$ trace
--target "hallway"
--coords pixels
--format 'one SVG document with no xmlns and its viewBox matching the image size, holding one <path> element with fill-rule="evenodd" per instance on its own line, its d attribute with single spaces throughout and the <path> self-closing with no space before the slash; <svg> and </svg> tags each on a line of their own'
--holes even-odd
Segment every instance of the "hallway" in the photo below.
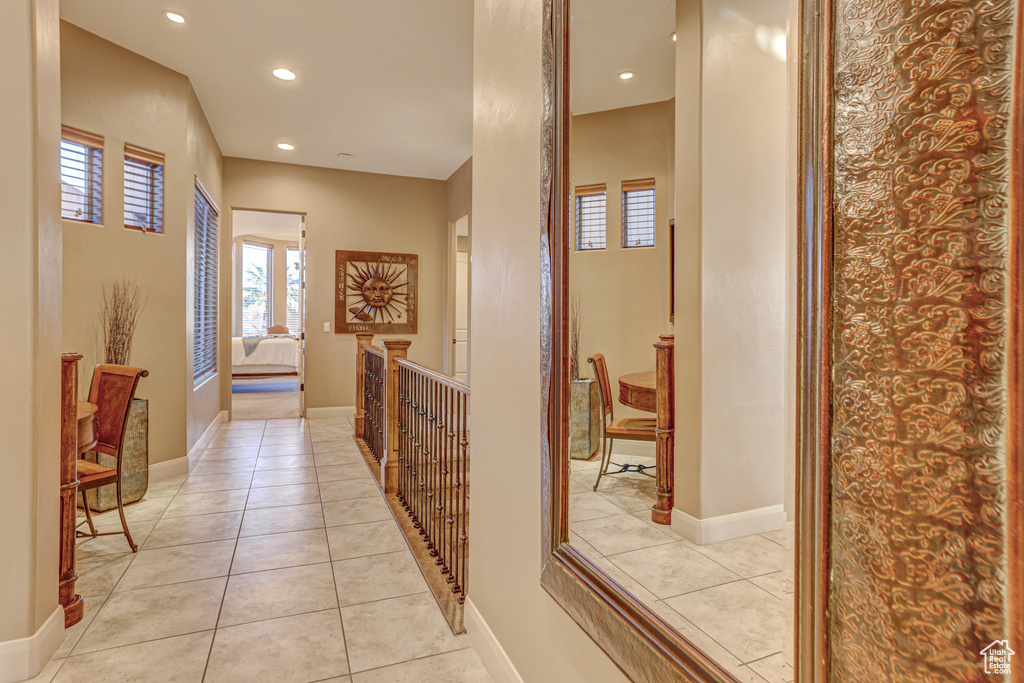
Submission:
<svg viewBox="0 0 1024 683">
<path fill-rule="evenodd" d="M 152 483 L 144 500 L 125 508 L 129 527 L 141 551 L 131 554 L 122 535 L 79 541 L 77 591 L 86 598 L 84 619 L 66 632 L 63 645 L 35 681 L 64 683 L 114 680 L 176 682 L 208 681 L 291 682 L 334 681 L 356 683 L 431 680 L 477 682 L 491 681 L 466 635 L 452 635 L 353 440 L 349 419 L 235 421 L 223 425 L 210 439 L 189 476 Z M 121 528 L 115 510 L 95 517 L 102 532 Z"/>
</svg>

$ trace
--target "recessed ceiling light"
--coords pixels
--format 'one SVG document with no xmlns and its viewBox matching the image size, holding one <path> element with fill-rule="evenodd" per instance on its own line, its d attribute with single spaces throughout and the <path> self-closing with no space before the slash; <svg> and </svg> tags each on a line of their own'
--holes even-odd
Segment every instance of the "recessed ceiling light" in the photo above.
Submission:
<svg viewBox="0 0 1024 683">
<path fill-rule="evenodd" d="M 677 40 L 677 36 L 676 32 L 674 32 L 671 34 L 671 38 L 673 42 L 676 42 Z"/>
<path fill-rule="evenodd" d="M 171 11 L 167 11 L 165 14 L 166 18 L 173 22 L 178 24 L 182 24 L 186 22 L 186 17 L 182 14 Z"/>
<path fill-rule="evenodd" d="M 280 143 L 276 146 L 280 149 L 288 151 L 293 150 L 294 150 L 294 146 L 288 143 Z"/>
<path fill-rule="evenodd" d="M 296 79 L 295 73 L 287 69 L 283 68 L 279 68 L 272 71 L 273 75 L 279 79 L 288 81 Z"/>
<path fill-rule="evenodd" d="M 618 77 L 623 80 L 627 80 L 631 79 L 635 76 L 635 72 L 629 71 L 625 71 L 618 74 Z"/>
</svg>

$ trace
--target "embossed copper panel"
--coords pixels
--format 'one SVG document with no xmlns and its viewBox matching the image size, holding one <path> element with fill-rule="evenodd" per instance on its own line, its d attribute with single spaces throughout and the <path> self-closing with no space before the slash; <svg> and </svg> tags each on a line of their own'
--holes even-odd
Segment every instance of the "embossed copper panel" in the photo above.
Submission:
<svg viewBox="0 0 1024 683">
<path fill-rule="evenodd" d="M 985 673 L 980 651 L 994 640 L 1008 638 L 1006 525 L 1008 272 L 1011 216 L 1011 121 L 1012 72 L 1017 3 L 1012 0 L 834 0 L 833 141 L 833 218 L 834 222 L 831 561 L 829 627 L 831 680 L 864 682 L 1001 680 Z"/>
</svg>

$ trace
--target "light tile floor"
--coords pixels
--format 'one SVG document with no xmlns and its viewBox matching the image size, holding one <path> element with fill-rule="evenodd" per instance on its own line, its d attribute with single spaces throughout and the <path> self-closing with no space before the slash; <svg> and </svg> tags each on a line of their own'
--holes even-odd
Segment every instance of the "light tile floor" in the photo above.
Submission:
<svg viewBox="0 0 1024 683">
<path fill-rule="evenodd" d="M 571 544 L 743 683 L 787 683 L 793 680 L 793 669 L 786 654 L 787 613 L 793 610 L 793 585 L 783 569 L 792 554 L 785 550 L 782 532 L 772 532 L 701 546 L 688 542 L 665 526 L 652 523 L 649 511 L 655 499 L 655 480 L 649 476 L 632 473 L 603 477 L 598 491 L 593 491 L 600 462 L 572 460 L 569 512 Z M 653 465 L 655 459 L 626 455 L 627 462 Z"/>
<path fill-rule="evenodd" d="M 152 483 L 145 499 L 125 509 L 139 552 L 131 554 L 123 535 L 80 540 L 78 547 L 79 592 L 86 598 L 84 620 L 67 630 L 59 651 L 34 681 L 59 683 L 244 681 L 248 683 L 334 681 L 356 683 L 416 681 L 483 682 L 491 680 L 466 635 L 453 636 L 354 443 L 349 420 L 290 420 L 231 421 L 213 434 L 190 476 Z M 116 511 L 94 517 L 102 531 L 120 529 Z"/>
</svg>

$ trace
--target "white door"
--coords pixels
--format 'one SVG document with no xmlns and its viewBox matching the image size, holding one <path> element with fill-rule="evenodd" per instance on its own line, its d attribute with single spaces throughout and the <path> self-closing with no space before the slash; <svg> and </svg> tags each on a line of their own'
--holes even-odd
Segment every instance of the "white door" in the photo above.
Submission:
<svg viewBox="0 0 1024 683">
<path fill-rule="evenodd" d="M 468 383 L 469 379 L 469 275 L 469 252 L 461 251 L 456 253 L 455 294 L 455 328 L 453 341 L 454 347 L 454 376 L 458 379 Z"/>
</svg>

